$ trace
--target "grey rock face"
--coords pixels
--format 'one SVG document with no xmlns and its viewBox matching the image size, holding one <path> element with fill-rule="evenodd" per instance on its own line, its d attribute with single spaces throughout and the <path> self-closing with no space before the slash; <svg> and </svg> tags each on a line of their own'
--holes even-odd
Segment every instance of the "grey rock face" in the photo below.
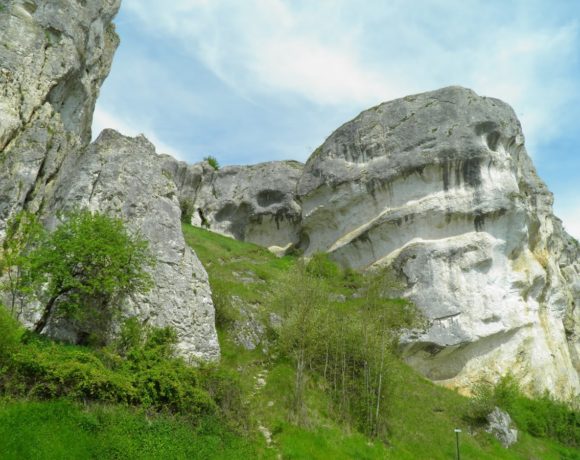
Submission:
<svg viewBox="0 0 580 460">
<path fill-rule="evenodd" d="M 508 413 L 501 410 L 496 406 L 493 411 L 487 416 L 488 423 L 487 432 L 492 434 L 499 440 L 503 447 L 507 448 L 516 443 L 518 438 L 518 430 L 511 428 L 512 424 L 512 420 Z"/>
<path fill-rule="evenodd" d="M 270 162 L 249 166 L 227 166 L 216 171 L 206 162 L 190 165 L 166 156 L 164 167 L 172 176 L 179 190 L 180 200 L 193 210 L 192 223 L 240 240 L 251 242 L 267 247 L 282 248 L 299 241 L 300 207 L 295 198 L 296 185 L 301 175 L 303 164 L 293 161 Z"/>
<path fill-rule="evenodd" d="M 303 169 L 287 163 L 268 163 L 245 168 L 231 167 L 215 172 L 206 163 L 189 166 L 168 159 L 165 165 L 177 184 L 181 198 L 191 198 L 195 210 L 192 223 L 244 240 L 279 249 L 296 245 L 308 255 L 325 250 L 341 265 L 363 270 L 376 265 L 390 265 L 407 283 L 406 295 L 422 309 L 431 324 L 427 331 L 411 333 L 404 339 L 406 360 L 430 379 L 449 386 L 464 388 L 483 378 L 492 382 L 511 370 L 529 390 L 548 390 L 561 398 L 580 393 L 580 317 L 579 302 L 580 281 L 579 246 L 565 232 L 552 211 L 553 196 L 538 177 L 525 149 L 521 126 L 512 108 L 497 99 L 482 97 L 463 87 L 449 87 L 388 102 L 367 110 L 335 131 L 309 159 Z M 279 212 L 286 217 L 282 222 L 275 219 Z"/>
<path fill-rule="evenodd" d="M 180 352 L 186 357 L 213 360 L 219 358 L 219 347 L 215 330 L 213 305 L 206 272 L 193 252 L 186 246 L 181 231 L 179 206 L 175 184 L 163 173 L 161 159 L 145 138 L 126 138 L 111 130 L 104 131 L 96 142 L 88 147 L 94 104 L 101 85 L 109 70 L 118 39 L 111 21 L 119 7 L 119 0 L 100 0 L 81 2 L 75 0 L 21 1 L 3 2 L 0 17 L 0 240 L 9 217 L 23 208 L 38 213 L 49 226 L 56 225 L 55 212 L 74 207 L 86 207 L 123 218 L 132 230 L 139 232 L 147 239 L 158 261 L 153 273 L 155 288 L 145 295 L 129 299 L 124 311 L 128 315 L 136 315 L 154 325 L 174 327 L 178 333 Z M 74 339 L 76 331 L 64 329 L 53 321 L 47 330 L 53 334 Z M 23 314 L 23 321 L 31 327 L 38 319 L 38 313 L 32 305 Z"/>
<path fill-rule="evenodd" d="M 366 111 L 334 132 L 308 161 L 298 185 L 298 197 L 302 205 L 302 235 L 307 254 L 324 250 L 343 265 L 361 269 L 378 264 L 391 265 L 408 283 L 406 295 L 421 308 L 432 324 L 426 332 L 406 337 L 406 360 L 431 379 L 450 386 L 467 387 L 482 377 L 492 381 L 508 371 L 515 373 L 530 389 L 547 390 L 563 397 L 579 393 L 578 338 L 580 314 L 577 308 L 578 252 L 552 213 L 552 196 L 537 175 L 526 152 L 520 124 L 511 108 L 497 99 L 481 97 L 466 88 L 452 87 L 391 101 Z"/>
<path fill-rule="evenodd" d="M 54 194 L 50 201 L 50 207 L 45 212 L 52 224 L 58 211 L 76 207 L 84 208 L 123 218 L 131 229 L 143 236 L 148 242 L 157 262 L 152 274 L 155 286 L 151 292 L 130 299 L 125 308 L 126 316 L 137 316 L 152 325 L 173 327 L 178 333 L 180 351 L 184 356 L 214 360 L 219 358 L 219 346 L 215 329 L 214 310 L 206 272 L 196 256 L 185 243 L 181 229 L 180 212 L 175 185 L 162 171 L 160 158 L 155 152 L 154 146 L 143 137 L 131 138 L 123 136 L 113 130 L 106 130 L 80 155 L 67 157 L 61 168 Z"/>
<path fill-rule="evenodd" d="M 111 21 L 119 7 L 119 0 L 100 0 L 88 2 L 79 2 L 71 0 L 35 1 L 4 1 L 0 13 L 0 163 L 0 238 L 4 230 L 4 223 L 11 214 L 25 206 L 36 211 L 41 206 L 44 190 L 49 187 L 65 156 L 89 141 L 93 110 L 100 85 L 108 73 L 118 39 Z"/>
</svg>

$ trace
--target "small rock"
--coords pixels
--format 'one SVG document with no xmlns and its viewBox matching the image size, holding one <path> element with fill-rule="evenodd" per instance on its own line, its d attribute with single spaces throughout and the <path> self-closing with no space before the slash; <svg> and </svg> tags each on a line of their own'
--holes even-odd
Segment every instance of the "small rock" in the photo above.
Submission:
<svg viewBox="0 0 580 460">
<path fill-rule="evenodd" d="M 496 406 L 493 411 L 487 416 L 488 424 L 486 431 L 494 435 L 506 449 L 507 448 L 517 442 L 518 434 L 518 430 L 511 428 L 512 420 L 508 413 L 501 410 Z"/>
</svg>

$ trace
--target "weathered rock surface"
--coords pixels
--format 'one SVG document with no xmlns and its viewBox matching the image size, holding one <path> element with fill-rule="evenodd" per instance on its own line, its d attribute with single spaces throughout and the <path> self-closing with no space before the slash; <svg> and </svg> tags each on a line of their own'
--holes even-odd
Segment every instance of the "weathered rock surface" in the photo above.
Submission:
<svg viewBox="0 0 580 460">
<path fill-rule="evenodd" d="M 503 447 L 507 448 L 516 443 L 518 438 L 518 430 L 512 428 L 512 420 L 508 413 L 503 411 L 496 406 L 493 411 L 487 416 L 488 425 L 486 429 L 487 432 L 492 434 L 499 440 Z"/>
<path fill-rule="evenodd" d="M 119 41 L 111 21 L 119 7 L 120 0 L 102 0 L 87 2 L 67 0 L 42 1 L 24 0 L 2 1 L 0 18 L 0 238 L 3 234 L 5 222 L 10 215 L 24 207 L 35 210 L 41 206 L 45 189 L 49 188 L 64 158 L 90 141 L 90 130 L 95 102 L 102 82 L 109 71 L 113 55 Z"/>
<path fill-rule="evenodd" d="M 302 207 L 302 231 L 307 254 L 325 250 L 346 267 L 363 268 L 378 264 L 390 264 L 408 283 L 406 295 L 420 307 L 431 322 L 427 332 L 406 338 L 406 358 L 412 365 L 433 380 L 462 388 L 483 377 L 492 381 L 509 371 L 516 374 L 530 389 L 547 390 L 563 397 L 579 393 L 578 341 L 580 321 L 577 286 L 580 279 L 579 251 L 552 213 L 552 195 L 538 177 L 524 147 L 524 138 L 519 121 L 510 106 L 496 99 L 480 97 L 472 91 L 456 86 L 380 104 L 335 131 L 308 161 L 297 188 Z"/>
<path fill-rule="evenodd" d="M 512 372 L 531 390 L 549 390 L 561 398 L 580 393 L 580 308 L 580 247 L 564 230 L 552 211 L 553 196 L 538 177 L 525 149 L 521 126 L 512 108 L 497 99 L 482 97 L 465 88 L 451 87 L 387 102 L 366 111 L 334 132 L 300 169 L 286 163 L 270 163 L 243 168 L 235 167 L 216 172 L 203 164 L 189 166 L 171 160 L 165 165 L 178 185 L 181 197 L 191 197 L 196 213 L 192 221 L 228 235 L 267 246 L 297 246 L 308 255 L 324 250 L 342 265 L 358 269 L 388 264 L 408 283 L 405 295 L 414 301 L 426 315 L 431 326 L 424 332 L 405 337 L 405 359 L 429 378 L 446 385 L 465 388 L 481 378 L 493 381 L 507 372 Z M 261 205 L 260 196 L 276 197 Z M 285 215 L 282 226 L 275 216 Z"/>
<path fill-rule="evenodd" d="M 296 185 L 302 173 L 303 164 L 293 161 L 277 161 L 248 166 L 229 166 L 216 170 L 205 162 L 189 165 L 166 156 L 164 168 L 173 177 L 179 191 L 181 203 L 192 211 L 192 224 L 205 227 L 213 231 L 245 241 L 276 249 L 281 249 L 298 242 L 301 215 L 300 207 L 295 198 Z"/>
<path fill-rule="evenodd" d="M 104 131 L 94 144 L 89 145 L 94 104 L 101 85 L 109 70 L 118 39 L 111 21 L 119 7 L 119 0 L 100 0 L 81 2 L 75 0 L 15 1 L 4 2 L 0 11 L 0 179 L 0 239 L 8 217 L 22 209 L 37 212 L 50 227 L 56 225 L 55 212 L 74 207 L 86 207 L 123 218 L 131 229 L 146 237 L 158 261 L 153 273 L 155 288 L 147 294 L 129 299 L 125 308 L 126 315 L 136 315 L 154 325 L 174 327 L 178 333 L 180 351 L 184 356 L 209 360 L 217 359 L 219 355 L 212 300 L 206 272 L 195 255 L 185 244 L 181 230 L 179 204 L 175 184 L 163 173 L 161 157 L 156 154 L 153 146 L 144 138 L 126 138 L 111 130 Z M 63 329 L 62 324 L 51 322 L 48 328 L 49 333 L 74 339 L 76 331 Z M 31 327 L 40 317 L 32 307 L 23 313 L 23 321 Z"/>
<path fill-rule="evenodd" d="M 180 212 L 175 185 L 162 171 L 160 157 L 156 154 L 154 146 L 142 136 L 134 138 L 125 137 L 113 130 L 105 130 L 80 156 L 67 156 L 62 166 L 50 207 L 45 212 L 52 224 L 58 211 L 79 207 L 123 218 L 130 228 L 146 239 L 157 261 L 152 273 L 155 285 L 152 291 L 128 300 L 124 313 L 129 316 L 137 316 L 149 324 L 157 326 L 172 326 L 178 334 L 180 352 L 185 356 L 206 359 L 219 359 L 219 346 L 215 329 L 214 310 L 206 272 L 197 257 L 185 243 L 181 229 Z"/>
</svg>

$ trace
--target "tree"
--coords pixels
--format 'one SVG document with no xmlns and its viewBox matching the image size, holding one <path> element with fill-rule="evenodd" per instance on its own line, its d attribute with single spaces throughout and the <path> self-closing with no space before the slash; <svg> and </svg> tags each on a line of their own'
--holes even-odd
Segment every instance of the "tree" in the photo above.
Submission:
<svg viewBox="0 0 580 460">
<path fill-rule="evenodd" d="M 395 363 L 399 337 L 404 330 L 422 326 L 422 318 L 415 306 L 406 300 L 390 298 L 397 289 L 396 280 L 388 269 L 380 269 L 361 276 L 349 271 L 344 272 L 330 260 L 326 254 L 317 254 L 306 264 L 298 264 L 280 284 L 274 300 L 283 315 L 283 325 L 280 329 L 279 343 L 281 352 L 289 357 L 295 368 L 294 394 L 291 400 L 291 414 L 297 423 L 304 423 L 307 413 L 306 406 L 309 375 L 317 375 L 318 385 L 322 381 L 332 399 L 337 418 L 355 427 L 373 438 L 385 437 L 387 430 L 387 419 L 396 379 Z M 354 296 L 337 300 L 337 293 L 350 291 Z"/>
<path fill-rule="evenodd" d="M 68 212 L 63 215 L 63 223 L 53 232 L 36 239 L 34 246 L 21 252 L 19 261 L 23 271 L 22 282 L 35 292 L 42 306 L 41 318 L 34 329 L 39 333 L 43 332 L 50 318 L 54 316 L 61 316 L 76 321 L 82 341 L 92 335 L 101 339 L 115 312 L 119 310 L 123 299 L 130 294 L 144 292 L 150 288 L 152 280 L 146 268 L 153 266 L 154 260 L 148 249 L 147 241 L 138 236 L 129 233 L 122 220 L 86 210 Z"/>
</svg>

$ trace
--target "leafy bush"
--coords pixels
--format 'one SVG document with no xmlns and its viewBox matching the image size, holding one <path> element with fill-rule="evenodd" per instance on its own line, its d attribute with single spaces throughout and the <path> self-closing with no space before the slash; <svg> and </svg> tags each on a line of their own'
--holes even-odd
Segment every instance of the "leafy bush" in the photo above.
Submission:
<svg viewBox="0 0 580 460">
<path fill-rule="evenodd" d="M 33 334 L 28 335 L 25 341 L 5 360 L 4 371 L 0 380 L 0 392 L 6 395 L 47 399 L 64 397 L 82 401 L 109 402 L 148 408 L 161 412 L 184 415 L 194 421 L 220 414 L 227 418 L 231 416 L 236 427 L 244 426 L 245 413 L 237 380 L 217 367 L 197 368 L 190 366 L 182 359 L 175 356 L 176 333 L 170 328 L 158 328 L 144 327 L 137 320 L 131 319 L 125 322 L 119 338 L 107 347 L 97 352 L 82 347 L 58 344 Z"/>
<path fill-rule="evenodd" d="M 213 156 L 207 156 L 202 159 L 205 161 L 215 170 L 219 170 L 220 168 L 220 166 L 218 160 Z"/>
<path fill-rule="evenodd" d="M 191 199 L 182 198 L 179 201 L 181 213 L 181 220 L 183 223 L 190 224 L 195 210 L 193 202 Z"/>
<path fill-rule="evenodd" d="M 399 335 L 403 329 L 417 325 L 420 317 L 415 307 L 407 301 L 388 299 L 384 297 L 386 277 L 384 271 L 368 276 L 364 284 L 360 300 L 354 305 L 332 302 L 335 289 L 345 281 L 339 268 L 322 255 L 317 255 L 305 266 L 299 266 L 288 274 L 288 278 L 281 283 L 276 301 L 284 315 L 284 322 L 280 330 L 279 344 L 282 352 L 294 363 L 296 376 L 291 401 L 292 416 L 297 423 L 305 422 L 305 402 L 309 376 L 316 376 L 316 380 L 321 380 L 332 397 L 337 417 L 372 437 L 385 437 L 387 430 L 387 422 L 394 381 L 392 362 L 395 358 Z"/>
<path fill-rule="evenodd" d="M 500 379 L 496 385 L 481 383 L 474 388 L 474 395 L 470 403 L 467 416 L 468 420 L 477 424 L 485 424 L 487 415 L 497 406 L 508 412 L 519 429 L 528 432 L 533 436 L 550 438 L 569 446 L 576 447 L 580 446 L 580 409 L 572 403 L 568 403 L 557 400 L 547 393 L 539 397 L 531 398 L 524 395 L 514 377 L 509 374 Z"/>
<path fill-rule="evenodd" d="M 10 273 L 18 273 L 18 279 L 9 285 L 12 291 L 27 297 L 33 292 L 43 307 L 41 318 L 34 329 L 41 334 L 51 317 L 63 316 L 76 323 L 76 327 L 85 342 L 103 342 L 111 319 L 119 309 L 121 303 L 127 295 L 148 290 L 151 285 L 151 277 L 146 269 L 154 264 L 154 260 L 148 249 L 147 241 L 129 233 L 121 220 L 85 210 L 63 214 L 64 222 L 53 232 L 47 235 L 38 224 L 34 216 L 20 213 L 9 222 L 7 237 L 3 252 L 5 260 L 9 254 L 9 266 L 3 268 Z"/>
<path fill-rule="evenodd" d="M 232 428 L 238 431 L 248 432 L 249 428 L 249 413 L 243 397 L 241 380 L 238 373 L 215 365 L 207 365 L 201 367 L 199 372 L 200 386 L 208 393 Z"/>
</svg>

